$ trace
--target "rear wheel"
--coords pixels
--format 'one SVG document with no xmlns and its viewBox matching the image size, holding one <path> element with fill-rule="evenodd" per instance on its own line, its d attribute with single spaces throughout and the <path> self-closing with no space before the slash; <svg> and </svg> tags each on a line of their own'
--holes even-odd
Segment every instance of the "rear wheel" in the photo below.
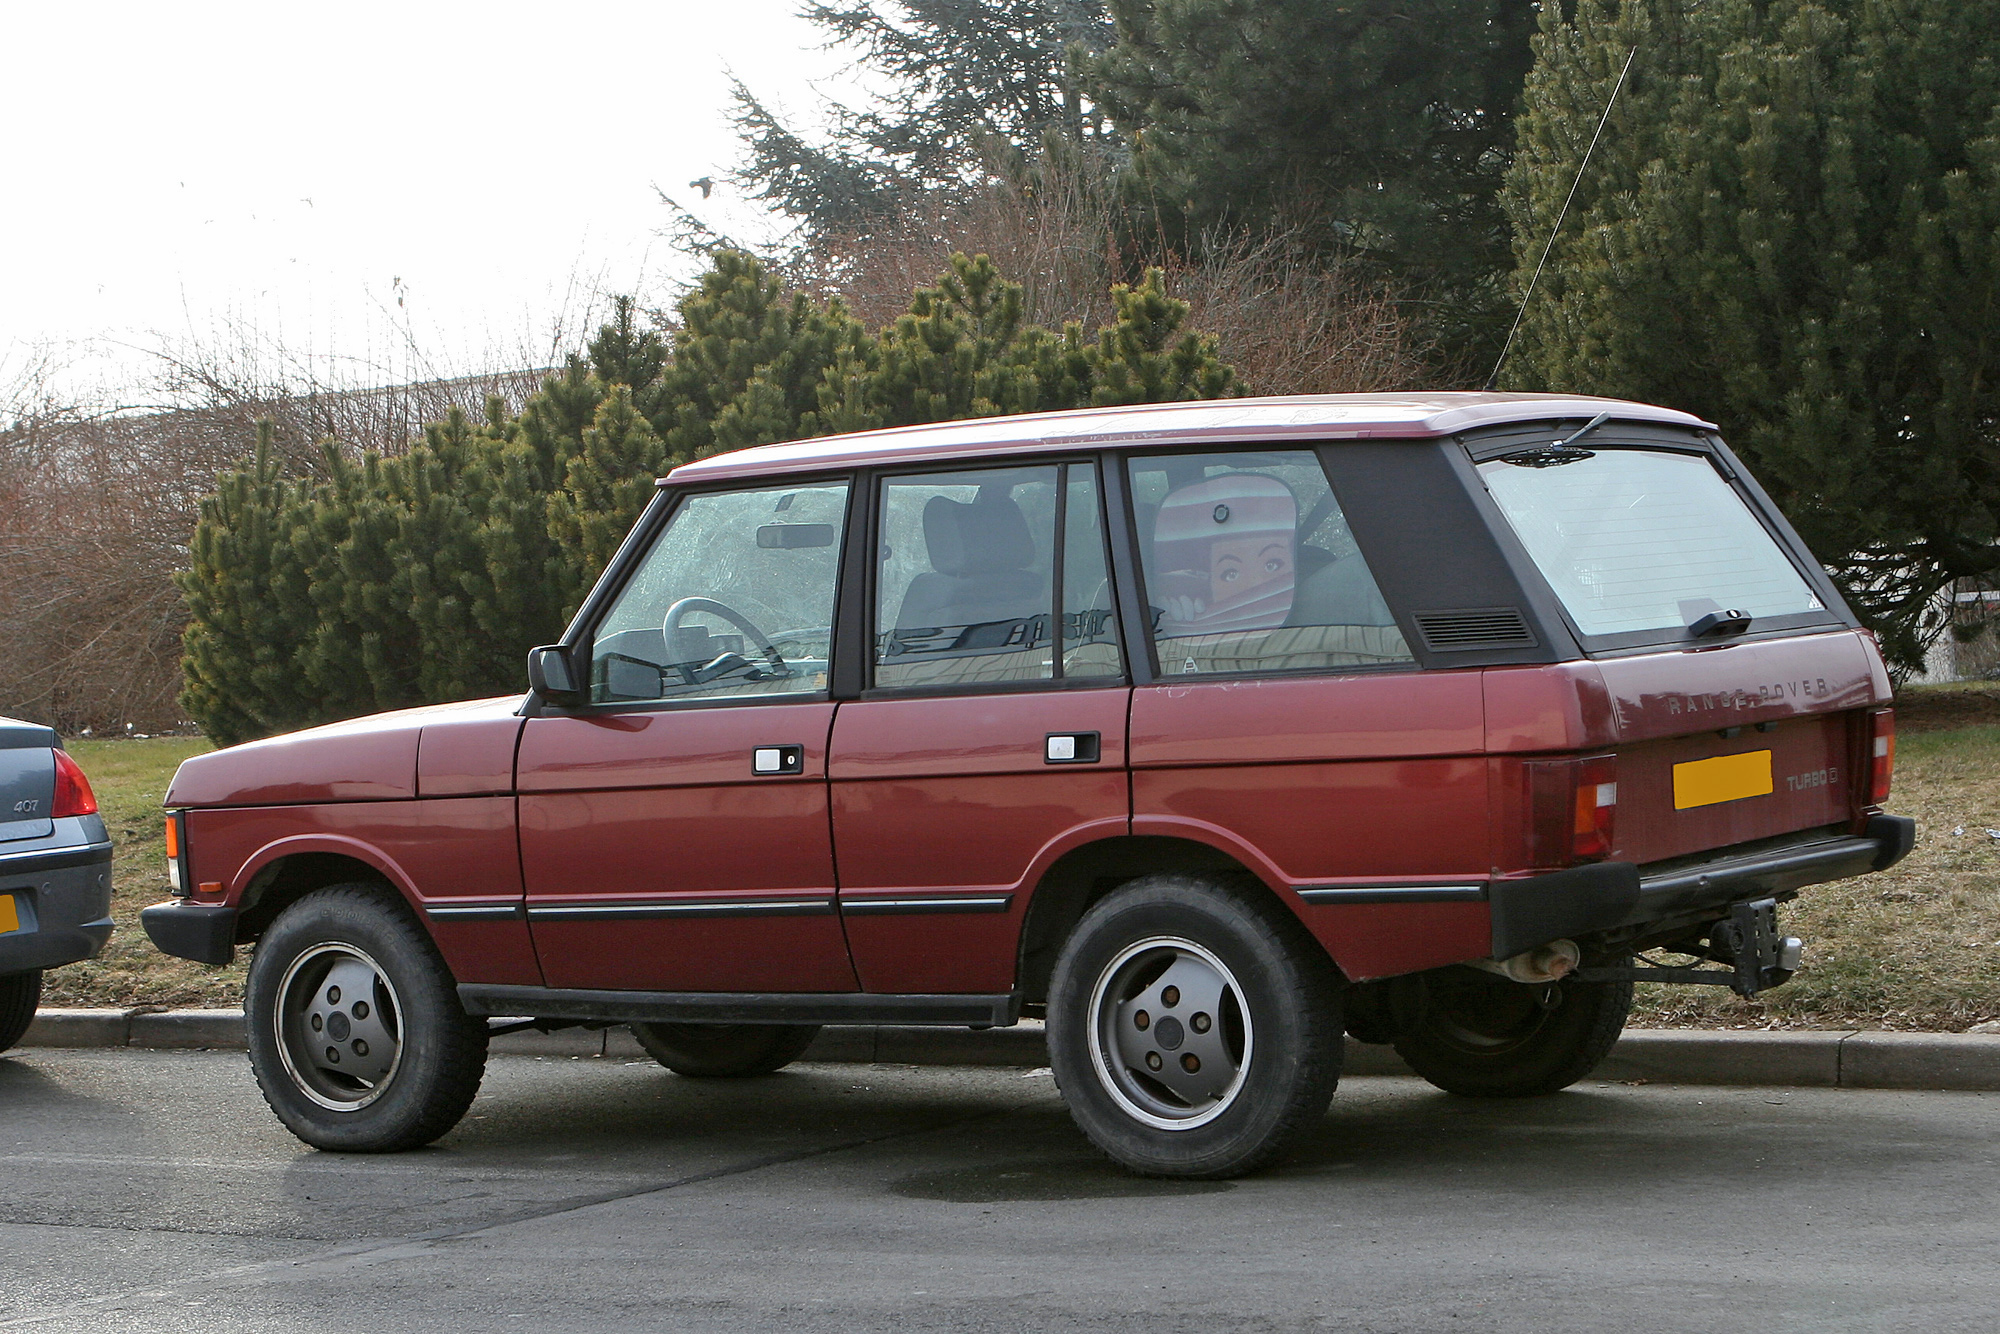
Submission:
<svg viewBox="0 0 2000 1334">
<path fill-rule="evenodd" d="M 320 1149 L 360 1152 L 396 1151 L 424 1145 L 450 1130 L 468 1109 L 482 1080 L 487 1042 L 485 1021 L 465 1015 L 451 976 L 429 936 L 392 892 L 375 885 L 332 886 L 306 895 L 280 913 L 256 947 L 248 975 L 245 1004 L 250 1062 L 267 1103 L 295 1136 Z"/>
<path fill-rule="evenodd" d="M 1523 984 L 1462 965 L 1419 976 L 1416 1005 L 1395 1041 L 1395 1049 L 1416 1072 L 1442 1090 L 1472 1096 L 1515 1097 L 1553 1093 L 1590 1074 L 1616 1042 L 1633 1002 L 1632 983 L 1566 981 L 1540 985 Z"/>
<path fill-rule="evenodd" d="M 639 1044 L 660 1064 L 683 1076 L 715 1078 L 746 1077 L 770 1074 L 801 1057 L 819 1032 L 819 1025 L 708 1024 L 694 1023 L 635 1023 L 630 1026 Z"/>
<path fill-rule="evenodd" d="M 1134 881 L 1091 908 L 1071 934 L 1054 969 L 1048 1004 L 1048 1037 L 1053 1071 L 1076 1123 L 1098 1148 L 1133 1171 L 1158 1176 L 1228 1177 L 1260 1167 L 1324 1112 L 1338 1079 L 1342 1045 L 1339 975 L 1320 947 L 1296 923 L 1265 906 L 1251 890 L 1219 881 L 1164 875 Z"/>
<path fill-rule="evenodd" d="M 0 976 L 0 1053 L 10 1049 L 21 1040 L 34 1019 L 42 989 L 43 971 L 38 969 Z"/>
</svg>

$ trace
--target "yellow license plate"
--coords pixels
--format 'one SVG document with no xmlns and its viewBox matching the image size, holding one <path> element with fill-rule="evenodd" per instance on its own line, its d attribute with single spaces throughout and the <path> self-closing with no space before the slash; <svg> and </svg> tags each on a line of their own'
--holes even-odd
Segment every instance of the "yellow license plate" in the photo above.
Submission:
<svg viewBox="0 0 2000 1334">
<path fill-rule="evenodd" d="M 14 895 L 0 895 L 0 935 L 20 929 L 20 921 Z"/>
<path fill-rule="evenodd" d="M 1681 810 L 1769 794 L 1773 792 L 1772 751 L 1765 750 L 1677 764 L 1673 768 L 1674 803 L 1677 810 Z"/>
</svg>

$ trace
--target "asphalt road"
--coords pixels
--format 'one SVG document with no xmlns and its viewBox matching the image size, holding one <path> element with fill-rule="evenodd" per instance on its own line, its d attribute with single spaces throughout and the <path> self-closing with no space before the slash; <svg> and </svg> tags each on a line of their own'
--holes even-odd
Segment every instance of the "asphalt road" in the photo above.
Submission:
<svg viewBox="0 0 2000 1334">
<path fill-rule="evenodd" d="M 29 1049 L 0 1060 L 0 1326 L 55 1331 L 885 1330 L 1046 1331 L 1341 1330 L 1993 1330 L 2000 1314 L 2000 1094 L 1587 1085 L 1550 1099 L 1492 1104 L 1450 1098 L 1408 1078 L 1351 1079 L 1302 1149 L 1278 1168 L 1236 1183 L 1170 1184 L 1127 1177 L 1096 1158 L 1070 1125 L 1045 1072 L 819 1064 L 740 1084 L 683 1080 L 646 1062 L 496 1057 L 471 1118 L 433 1149 L 394 1157 L 337 1157 L 304 1149 L 264 1110 L 239 1053 Z"/>
</svg>

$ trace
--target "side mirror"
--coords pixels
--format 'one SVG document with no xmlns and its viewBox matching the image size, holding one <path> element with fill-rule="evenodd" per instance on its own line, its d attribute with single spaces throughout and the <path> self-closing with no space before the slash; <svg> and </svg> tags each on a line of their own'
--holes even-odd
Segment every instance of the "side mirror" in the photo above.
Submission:
<svg viewBox="0 0 2000 1334">
<path fill-rule="evenodd" d="M 574 707 L 587 702 L 586 691 L 580 683 L 570 649 L 561 645 L 547 645 L 531 649 L 527 659 L 530 689 L 545 702 L 561 707 Z"/>
</svg>

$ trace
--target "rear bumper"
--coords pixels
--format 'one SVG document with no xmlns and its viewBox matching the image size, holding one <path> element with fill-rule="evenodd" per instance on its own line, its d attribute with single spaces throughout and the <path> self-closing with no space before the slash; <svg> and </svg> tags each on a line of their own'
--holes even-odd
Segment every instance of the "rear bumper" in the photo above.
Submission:
<svg viewBox="0 0 2000 1334">
<path fill-rule="evenodd" d="M 1698 860 L 1684 859 L 1644 866 L 1618 862 L 1598 863 L 1520 880 L 1493 882 L 1489 890 L 1493 958 L 1506 958 L 1553 940 L 1640 927 L 1727 906 L 1741 900 L 1787 894 L 1802 887 L 1886 869 L 1907 855 L 1914 843 L 1915 821 L 1900 816 L 1878 815 L 1870 819 L 1863 834 L 1807 837 L 1748 848 Z"/>
<path fill-rule="evenodd" d="M 143 928 L 156 947 L 166 954 L 212 965 L 226 965 L 234 961 L 237 911 L 233 906 L 193 904 L 178 899 L 144 908 L 140 915 Z"/>
<path fill-rule="evenodd" d="M 53 967 L 95 957 L 114 931 L 110 916 L 112 844 L 106 841 L 75 846 L 0 854 L 0 893 L 12 896 L 19 928 L 0 935 L 0 975 Z"/>
</svg>

